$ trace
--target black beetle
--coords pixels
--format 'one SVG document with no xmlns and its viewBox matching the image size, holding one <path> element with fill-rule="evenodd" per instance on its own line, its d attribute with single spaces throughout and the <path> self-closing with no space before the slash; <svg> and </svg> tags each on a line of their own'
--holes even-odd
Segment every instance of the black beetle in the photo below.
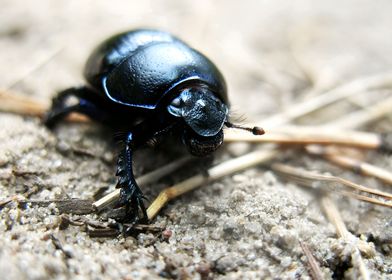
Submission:
<svg viewBox="0 0 392 280">
<path fill-rule="evenodd" d="M 126 205 L 133 218 L 147 219 L 142 192 L 135 181 L 132 169 L 132 154 L 134 150 L 152 140 L 156 142 L 168 133 L 179 135 L 191 154 L 198 156 L 205 156 L 216 150 L 223 142 L 223 126 L 238 127 L 228 122 L 228 100 L 226 86 L 223 76 L 212 62 L 202 54 L 169 33 L 147 29 L 138 29 L 116 35 L 106 40 L 95 49 L 88 59 L 84 71 L 84 76 L 88 83 L 86 86 L 67 89 L 59 93 L 53 100 L 51 109 L 45 117 L 45 124 L 50 128 L 68 114 L 74 112 L 82 113 L 97 121 L 126 132 L 123 139 L 125 146 L 119 155 L 116 175 L 118 179 L 117 187 L 121 188 L 119 205 Z M 258 134 L 255 127 L 253 133 Z"/>
</svg>

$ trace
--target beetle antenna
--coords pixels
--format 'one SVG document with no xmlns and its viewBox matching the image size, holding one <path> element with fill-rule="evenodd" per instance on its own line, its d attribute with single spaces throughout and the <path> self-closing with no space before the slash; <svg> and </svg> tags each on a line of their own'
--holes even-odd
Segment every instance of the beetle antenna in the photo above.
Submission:
<svg viewBox="0 0 392 280">
<path fill-rule="evenodd" d="M 263 128 L 259 127 L 256 126 L 252 128 L 238 125 L 231 123 L 226 121 L 225 124 L 228 128 L 232 128 L 244 130 L 248 131 L 255 135 L 261 135 L 265 134 L 265 132 Z"/>
</svg>

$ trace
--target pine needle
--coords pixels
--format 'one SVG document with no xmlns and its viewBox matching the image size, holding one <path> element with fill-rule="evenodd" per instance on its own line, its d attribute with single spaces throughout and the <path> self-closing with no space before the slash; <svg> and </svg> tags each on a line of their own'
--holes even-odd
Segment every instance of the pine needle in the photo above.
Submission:
<svg viewBox="0 0 392 280">
<path fill-rule="evenodd" d="M 313 255 L 310 250 L 306 243 L 299 241 L 300 245 L 303 251 L 306 256 L 308 262 L 310 275 L 312 276 L 312 279 L 317 280 L 322 280 L 325 278 L 324 277 L 319 264 L 318 262 Z"/>
<path fill-rule="evenodd" d="M 301 145 L 301 146 L 313 144 L 322 145 L 333 145 L 365 149 L 373 149 L 392 150 L 392 147 L 387 146 L 383 140 L 385 136 L 380 135 L 375 133 L 344 130 L 336 128 L 327 128 L 320 126 L 313 127 L 303 126 L 287 126 L 277 129 L 271 129 L 262 137 L 257 137 L 248 133 L 228 129 L 225 132 L 225 142 L 272 143 L 282 145 Z"/>
<path fill-rule="evenodd" d="M 318 188 L 325 186 L 328 190 L 337 191 L 343 195 L 387 207 L 392 208 L 392 194 L 360 185 L 340 177 L 334 176 L 332 175 L 320 174 L 316 172 L 303 170 L 301 169 L 284 164 L 274 163 L 276 164 L 271 165 L 271 169 L 303 185 L 312 187 L 317 186 Z M 325 185 L 319 184 L 321 182 L 327 183 Z M 345 189 L 352 190 L 349 192 Z"/>
<path fill-rule="evenodd" d="M 392 172 L 374 165 L 370 164 L 359 159 L 353 158 L 349 156 L 345 155 L 341 153 L 337 154 L 335 150 L 331 152 L 326 149 L 319 146 L 310 146 L 306 148 L 307 152 L 313 155 L 323 156 L 322 157 L 330 162 L 335 164 L 341 167 L 349 169 L 354 172 L 359 173 L 366 176 L 370 176 L 380 180 L 388 184 L 388 185 L 392 185 Z"/>
</svg>

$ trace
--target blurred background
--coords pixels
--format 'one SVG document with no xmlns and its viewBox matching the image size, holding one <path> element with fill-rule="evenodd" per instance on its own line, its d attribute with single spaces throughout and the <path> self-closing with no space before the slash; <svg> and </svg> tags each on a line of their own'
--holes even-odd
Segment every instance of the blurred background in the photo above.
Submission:
<svg viewBox="0 0 392 280">
<path fill-rule="evenodd" d="M 47 98 L 55 91 L 73 85 L 83 83 L 81 71 L 87 57 L 95 45 L 105 38 L 117 32 L 139 27 L 152 27 L 172 32 L 211 58 L 223 72 L 229 85 L 230 95 L 235 111 L 246 111 L 250 119 L 260 114 L 271 114 L 291 105 L 292 98 L 312 92 L 325 90 L 357 77 L 382 72 L 392 65 L 392 37 L 388 35 L 392 27 L 391 4 L 388 0 L 373 1 L 369 0 L 321 1 L 304 0 L 292 1 L 264 1 L 250 0 L 245 2 L 231 1 L 179 1 L 169 0 L 147 1 L 59 1 L 41 0 L 33 2 L 2 0 L 0 14 L 0 86 L 6 88 L 14 88 L 26 93 Z"/>
</svg>

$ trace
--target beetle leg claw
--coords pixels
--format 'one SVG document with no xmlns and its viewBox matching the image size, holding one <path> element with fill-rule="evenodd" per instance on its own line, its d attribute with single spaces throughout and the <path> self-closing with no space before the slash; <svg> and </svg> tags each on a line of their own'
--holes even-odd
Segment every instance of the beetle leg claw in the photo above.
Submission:
<svg viewBox="0 0 392 280">
<path fill-rule="evenodd" d="M 117 207 L 125 206 L 126 210 L 126 220 L 135 223 L 146 223 L 148 220 L 146 209 L 143 199 L 145 198 L 139 187 L 136 184 L 136 182 L 130 183 L 128 185 L 121 187 L 119 200 L 116 206 Z"/>
</svg>

